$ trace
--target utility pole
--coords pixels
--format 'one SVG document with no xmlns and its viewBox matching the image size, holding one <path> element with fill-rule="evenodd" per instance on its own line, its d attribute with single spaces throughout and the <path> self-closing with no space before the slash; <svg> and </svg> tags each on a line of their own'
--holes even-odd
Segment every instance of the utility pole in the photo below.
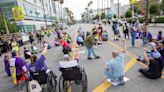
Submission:
<svg viewBox="0 0 164 92">
<path fill-rule="evenodd" d="M 108 11 L 109 7 L 109 0 L 107 0 L 107 15 L 106 13 L 107 17 L 106 17 L 108 20 L 109 9 Z"/>
<path fill-rule="evenodd" d="M 118 1 L 118 16 L 117 16 L 119 19 L 119 6 L 120 8 L 119 4 L 119 0 Z"/>
<path fill-rule="evenodd" d="M 44 4 L 44 0 L 42 0 L 42 4 L 43 8 L 44 16 L 46 28 L 47 28 L 47 21 L 46 17 Z"/>
<path fill-rule="evenodd" d="M 0 14 L 1 14 L 4 21 L 6 32 L 8 35 L 10 33 L 8 27 L 7 22 L 6 24 L 6 20 L 3 14 L 2 9 L 0 6 Z"/>
<path fill-rule="evenodd" d="M 148 17 L 149 13 L 149 0 L 147 0 L 146 9 L 146 22 L 149 23 Z"/>
<path fill-rule="evenodd" d="M 49 0 L 49 4 L 50 12 L 50 16 L 51 22 L 53 22 L 52 17 L 51 6 L 50 1 L 52 0 Z M 51 3 L 52 3 L 52 2 L 51 1 Z"/>
</svg>

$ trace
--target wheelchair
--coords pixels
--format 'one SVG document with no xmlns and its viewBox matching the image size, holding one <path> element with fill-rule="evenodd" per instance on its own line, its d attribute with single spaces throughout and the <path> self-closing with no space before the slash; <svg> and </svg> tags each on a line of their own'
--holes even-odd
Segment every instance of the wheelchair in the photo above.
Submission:
<svg viewBox="0 0 164 92">
<path fill-rule="evenodd" d="M 69 88 L 73 86 L 74 85 L 78 85 L 82 87 L 82 92 L 87 92 L 88 85 L 87 76 L 85 72 L 84 68 L 82 68 L 78 66 L 70 68 L 60 68 L 60 70 L 62 73 L 62 74 L 59 79 L 59 92 L 67 92 Z"/>
<path fill-rule="evenodd" d="M 32 79 L 36 80 L 36 82 L 37 80 L 40 85 L 45 85 L 46 83 L 47 87 L 48 92 L 56 92 L 57 80 L 56 81 L 57 76 L 53 73 L 54 72 L 50 70 L 46 75 L 45 71 L 42 70 L 38 72 L 30 72 L 30 73 L 32 77 Z M 29 92 L 28 86 L 29 88 L 29 82 L 31 80 L 27 80 L 29 81 L 26 81 L 27 82 L 26 85 L 26 91 Z"/>
</svg>

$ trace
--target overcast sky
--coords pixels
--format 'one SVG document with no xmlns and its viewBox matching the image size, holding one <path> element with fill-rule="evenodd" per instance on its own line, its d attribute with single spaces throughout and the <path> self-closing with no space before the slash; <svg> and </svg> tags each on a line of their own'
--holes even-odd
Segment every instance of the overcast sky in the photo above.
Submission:
<svg viewBox="0 0 164 92">
<path fill-rule="evenodd" d="M 87 3 L 88 4 L 90 0 L 64 0 L 64 2 L 63 7 L 67 7 L 71 10 L 72 10 L 74 14 L 76 19 L 81 19 L 81 12 L 82 14 L 85 10 L 85 7 L 87 7 Z M 93 4 L 89 7 L 92 9 L 97 9 L 97 5 L 98 5 L 97 1 L 99 1 L 99 6 L 101 9 L 102 5 L 102 0 L 92 0 L 93 2 Z M 122 5 L 128 4 L 129 2 L 129 0 L 119 0 Z M 103 0 L 106 2 L 105 7 L 107 6 L 107 0 Z M 116 4 L 118 0 L 114 0 L 114 1 Z M 109 6 L 110 4 L 110 0 L 108 0 L 109 2 Z"/>
</svg>

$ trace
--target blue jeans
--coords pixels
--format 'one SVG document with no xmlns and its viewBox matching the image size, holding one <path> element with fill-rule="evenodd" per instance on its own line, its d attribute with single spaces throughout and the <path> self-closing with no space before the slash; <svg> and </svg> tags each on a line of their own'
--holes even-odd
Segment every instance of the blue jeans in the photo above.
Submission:
<svg viewBox="0 0 164 92">
<path fill-rule="evenodd" d="M 135 46 L 136 34 L 136 32 L 131 32 L 132 41 L 131 39 L 132 46 Z"/>
<path fill-rule="evenodd" d="M 91 56 L 91 52 L 94 56 L 95 58 L 96 56 L 93 46 L 92 48 L 88 48 L 88 58 L 92 57 Z"/>
<path fill-rule="evenodd" d="M 143 45 L 146 45 L 147 43 L 148 42 L 146 37 L 144 37 L 142 38 L 143 42 Z"/>
</svg>

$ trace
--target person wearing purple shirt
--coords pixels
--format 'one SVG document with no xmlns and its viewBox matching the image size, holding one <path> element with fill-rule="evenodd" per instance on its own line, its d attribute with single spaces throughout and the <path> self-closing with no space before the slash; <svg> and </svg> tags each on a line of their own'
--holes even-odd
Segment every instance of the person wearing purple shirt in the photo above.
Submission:
<svg viewBox="0 0 164 92">
<path fill-rule="evenodd" d="M 162 40 L 162 31 L 159 31 L 158 34 L 157 39 L 158 41 Z"/>
<path fill-rule="evenodd" d="M 10 54 L 6 54 L 4 58 L 5 70 L 8 76 L 11 76 L 10 65 L 9 58 L 10 60 Z"/>
<path fill-rule="evenodd" d="M 32 55 L 31 56 L 31 63 L 27 66 L 27 70 L 30 72 L 38 72 L 42 70 L 46 71 L 45 72 L 49 69 L 48 68 L 44 61 L 45 61 L 45 55 L 47 52 L 47 44 L 44 48 L 44 51 L 43 49 L 42 54 L 38 60 L 37 57 L 38 56 Z"/>
<path fill-rule="evenodd" d="M 10 67 L 15 67 L 16 69 L 16 76 L 17 84 L 19 89 L 22 89 L 22 85 L 20 84 L 22 84 L 22 80 L 26 80 L 25 74 L 26 76 L 27 69 L 26 65 L 25 60 L 24 58 L 20 57 L 16 51 L 12 51 L 11 55 L 12 53 L 12 58 L 10 58 Z"/>
</svg>

